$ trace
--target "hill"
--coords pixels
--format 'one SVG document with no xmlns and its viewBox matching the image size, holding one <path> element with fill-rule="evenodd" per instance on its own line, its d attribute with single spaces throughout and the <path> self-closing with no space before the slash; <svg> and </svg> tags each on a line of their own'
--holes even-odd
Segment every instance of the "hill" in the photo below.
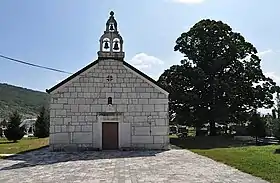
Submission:
<svg viewBox="0 0 280 183">
<path fill-rule="evenodd" d="M 3 118 L 7 118 L 10 113 L 16 110 L 17 111 L 21 114 L 27 117 L 28 116 L 36 116 L 41 106 L 48 104 L 49 96 L 47 93 L 42 92 L 15 86 L 14 86 L 7 84 L 0 83 L 0 119 Z"/>
</svg>

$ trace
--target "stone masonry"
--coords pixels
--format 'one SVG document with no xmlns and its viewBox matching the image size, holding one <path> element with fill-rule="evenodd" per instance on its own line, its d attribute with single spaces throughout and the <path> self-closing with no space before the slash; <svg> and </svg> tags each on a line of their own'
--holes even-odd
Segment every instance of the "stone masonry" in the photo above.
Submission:
<svg viewBox="0 0 280 183">
<path fill-rule="evenodd" d="M 111 59 L 99 59 L 98 63 L 51 92 L 50 115 L 50 146 L 51 150 L 66 150 L 67 148 L 82 149 L 102 149 L 101 140 L 101 128 L 100 124 L 105 120 L 111 120 L 119 122 L 119 148 L 167 149 L 169 144 L 168 131 L 169 131 L 168 110 L 168 94 L 163 92 L 151 82 L 147 82 L 145 78 L 124 65 L 122 61 Z M 108 98 L 112 97 L 112 105 L 108 105 Z"/>
</svg>

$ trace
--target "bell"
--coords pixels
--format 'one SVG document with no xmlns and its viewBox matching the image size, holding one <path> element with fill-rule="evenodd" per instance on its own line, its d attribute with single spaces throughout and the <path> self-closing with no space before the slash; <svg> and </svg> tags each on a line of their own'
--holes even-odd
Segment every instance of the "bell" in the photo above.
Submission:
<svg viewBox="0 0 280 183">
<path fill-rule="evenodd" d="M 109 46 L 108 41 L 106 41 L 104 47 L 104 49 L 109 49 Z"/>
<path fill-rule="evenodd" d="M 113 49 L 115 50 L 119 50 L 118 41 L 115 41 Z"/>
<path fill-rule="evenodd" d="M 111 31 L 115 31 L 114 30 L 113 24 L 110 24 L 109 30 Z"/>
</svg>

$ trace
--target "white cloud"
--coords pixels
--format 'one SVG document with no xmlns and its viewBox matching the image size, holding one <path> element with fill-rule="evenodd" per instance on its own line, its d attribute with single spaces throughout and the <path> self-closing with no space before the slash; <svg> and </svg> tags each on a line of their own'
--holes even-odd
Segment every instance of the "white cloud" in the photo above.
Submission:
<svg viewBox="0 0 280 183">
<path fill-rule="evenodd" d="M 140 54 L 136 54 L 130 61 L 131 64 L 135 67 L 139 69 L 149 69 L 153 67 L 154 66 L 163 65 L 164 63 L 163 61 L 156 57 L 148 55 L 145 53 L 138 53 Z"/>
<path fill-rule="evenodd" d="M 257 56 L 262 57 L 268 54 L 274 52 L 270 49 L 263 51 L 257 53 Z"/>
<path fill-rule="evenodd" d="M 280 85 L 280 76 L 278 75 L 274 72 L 267 72 L 265 73 L 264 74 L 264 75 L 272 79 L 274 80 L 272 81 L 274 81 L 278 84 L 276 85 Z"/>
<path fill-rule="evenodd" d="M 176 3 L 187 4 L 197 4 L 202 3 L 205 1 L 203 0 L 169 0 Z"/>
</svg>

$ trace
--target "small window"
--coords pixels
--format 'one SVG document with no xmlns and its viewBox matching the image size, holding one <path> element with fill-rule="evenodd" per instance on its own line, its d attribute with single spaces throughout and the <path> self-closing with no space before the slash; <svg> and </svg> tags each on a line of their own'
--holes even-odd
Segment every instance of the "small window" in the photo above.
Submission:
<svg viewBox="0 0 280 183">
<path fill-rule="evenodd" d="M 108 97 L 108 105 L 112 105 L 112 97 Z"/>
<path fill-rule="evenodd" d="M 113 76 L 112 75 L 108 75 L 107 77 L 107 81 L 111 82 L 113 80 Z"/>
</svg>

